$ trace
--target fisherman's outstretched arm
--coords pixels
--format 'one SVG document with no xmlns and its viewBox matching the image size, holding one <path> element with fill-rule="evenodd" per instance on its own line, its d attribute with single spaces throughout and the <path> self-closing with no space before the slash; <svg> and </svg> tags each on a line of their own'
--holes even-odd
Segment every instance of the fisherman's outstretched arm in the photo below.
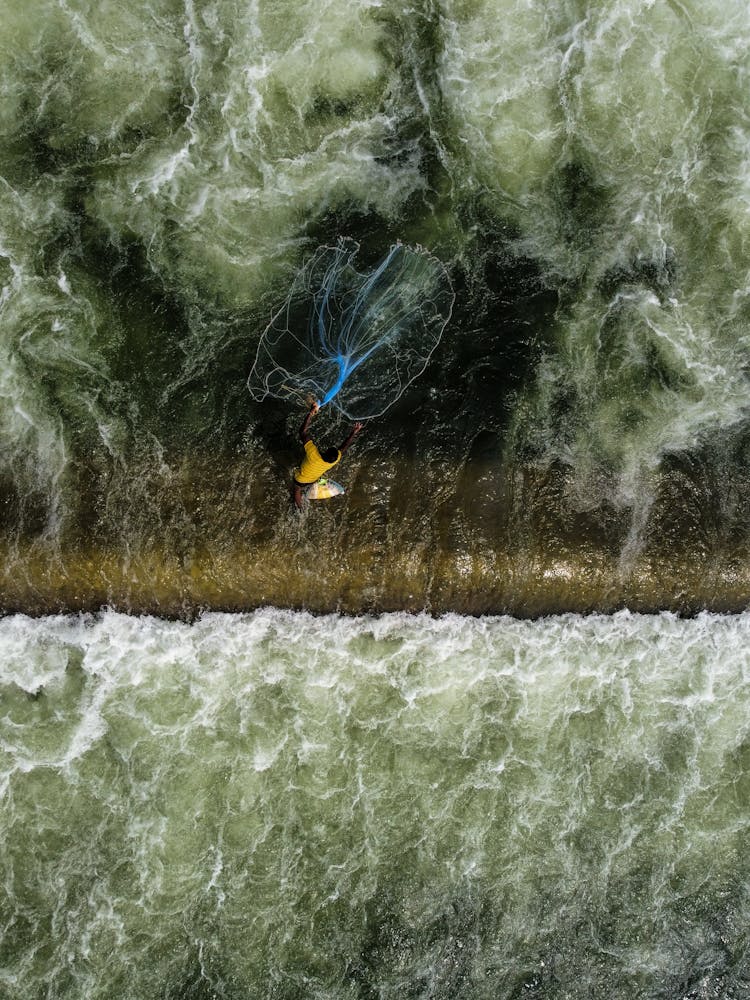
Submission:
<svg viewBox="0 0 750 1000">
<path fill-rule="evenodd" d="M 317 402 L 313 402 L 299 430 L 299 437 L 304 445 L 310 438 L 308 432 L 309 426 L 312 419 L 319 409 L 319 406 Z"/>
<path fill-rule="evenodd" d="M 339 450 L 342 454 L 346 451 L 363 428 L 364 424 L 360 422 L 356 422 L 353 427 L 350 433 L 343 443 L 340 445 Z"/>
</svg>

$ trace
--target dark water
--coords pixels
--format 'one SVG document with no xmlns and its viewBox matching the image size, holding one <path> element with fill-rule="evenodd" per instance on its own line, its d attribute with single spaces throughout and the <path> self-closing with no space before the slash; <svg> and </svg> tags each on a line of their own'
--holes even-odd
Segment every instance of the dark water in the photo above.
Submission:
<svg viewBox="0 0 750 1000">
<path fill-rule="evenodd" d="M 498 3 L 268 4 L 42 4 L 34 13 L 5 0 L 2 47 L 0 468 L 4 607 L 40 611 L 101 605 L 182 613 L 201 607 L 293 606 L 537 611 L 621 606 L 738 609 L 747 597 L 747 57 L 748 17 L 743 4 L 630 3 L 530 5 Z M 447 265 L 458 296 L 453 318 L 426 372 L 385 416 L 370 425 L 341 470 L 348 500 L 292 518 L 284 491 L 299 450 L 294 433 L 303 413 L 283 404 L 254 404 L 245 386 L 260 333 L 310 252 L 341 235 L 360 241 L 363 262 L 374 261 L 396 239 L 424 244 Z M 324 441 L 346 433 L 325 412 L 316 426 Z"/>
</svg>

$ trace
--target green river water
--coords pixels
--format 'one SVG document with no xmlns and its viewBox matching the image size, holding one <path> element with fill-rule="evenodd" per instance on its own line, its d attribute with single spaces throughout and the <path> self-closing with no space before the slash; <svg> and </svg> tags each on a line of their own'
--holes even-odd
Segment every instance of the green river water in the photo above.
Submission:
<svg viewBox="0 0 750 1000">
<path fill-rule="evenodd" d="M 749 617 L 569 616 L 524 623 L 513 619 L 392 615 L 355 619 L 267 610 L 250 615 L 209 615 L 193 625 L 108 614 L 98 618 L 7 618 L 1 622 L 0 787 L 3 797 L 0 993 L 10 998 L 187 998 L 368 1000 L 510 998 L 747 998 L 750 994 L 750 889 L 747 846 L 750 832 L 750 621 Z"/>
<path fill-rule="evenodd" d="M 521 613 L 618 607 L 740 610 L 747 595 L 747 375 L 749 136 L 747 110 L 750 21 L 745 3 L 613 0 L 548 4 L 497 0 L 276 2 L 21 3 L 3 0 L 0 48 L 0 319 L 0 486 L 3 607 L 40 612 L 100 606 L 175 614 L 202 607 L 249 608 L 267 603 L 353 611 L 403 608 Z M 360 242 L 363 267 L 396 240 L 422 244 L 445 263 L 457 294 L 453 317 L 426 372 L 384 417 L 372 422 L 341 470 L 350 500 L 298 524 L 285 499 L 303 407 L 252 401 L 246 384 L 261 332 L 310 252 L 343 236 Z M 346 432 L 328 410 L 315 427 L 325 439 Z"/>
<path fill-rule="evenodd" d="M 0 0 L 0 999 L 40 1000 L 750 1000 L 750 618 L 748 361 L 750 338 L 750 10 L 741 0 L 125 0 Z M 305 406 L 251 398 L 247 382 L 261 335 L 311 254 L 345 236 L 369 267 L 397 240 L 423 246 L 444 264 L 456 294 L 453 315 L 425 371 L 383 417 L 370 421 L 339 469 L 346 497 L 293 513 L 287 493 Z M 340 441 L 348 427 L 327 407 L 313 425 L 316 441 Z"/>
</svg>

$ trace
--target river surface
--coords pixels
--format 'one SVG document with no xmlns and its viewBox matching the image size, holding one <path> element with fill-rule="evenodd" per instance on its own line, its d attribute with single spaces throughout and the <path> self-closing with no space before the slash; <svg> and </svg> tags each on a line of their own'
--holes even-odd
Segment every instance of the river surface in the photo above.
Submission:
<svg viewBox="0 0 750 1000">
<path fill-rule="evenodd" d="M 208 614 L 193 625 L 110 613 L 95 617 L 6 618 L 0 622 L 0 790 L 2 794 L 0 995 L 18 1000 L 319 998 L 323 1000 L 515 1000 L 522 997 L 598 1000 L 732 998 L 750 996 L 750 811 L 750 616 L 561 616 L 529 622 L 500 617 L 386 615 L 352 618 L 267 609 L 246 615 Z"/>
<path fill-rule="evenodd" d="M 750 1000 L 750 422 L 750 11 L 745 0 L 189 0 L 0 0 L 0 999 L 38 1000 Z M 398 241 L 423 247 L 444 265 L 456 297 L 451 318 L 425 370 L 383 416 L 369 422 L 336 473 L 346 496 L 294 512 L 288 492 L 305 405 L 251 397 L 247 383 L 261 336 L 311 255 L 343 238 L 357 242 L 366 268 Z M 349 427 L 327 406 L 312 425 L 320 446 L 340 442 Z"/>
<path fill-rule="evenodd" d="M 250 609 L 266 604 L 346 611 L 417 610 L 535 614 L 565 610 L 741 610 L 748 595 L 748 297 L 750 293 L 750 13 L 740 0 L 562 0 L 554 4 L 501 0 L 370 0 L 89 2 L 1 0 L 0 101 L 0 605 L 11 611 L 95 610 L 104 603 L 126 610 L 188 616 L 201 608 Z M 343 237 L 359 242 L 363 268 L 397 240 L 424 246 L 445 264 L 456 293 L 453 316 L 424 373 L 383 417 L 371 422 L 340 468 L 348 498 L 292 517 L 287 494 L 304 406 L 253 401 L 246 384 L 262 332 L 312 252 Z M 313 427 L 322 445 L 340 441 L 347 430 L 328 407 Z"/>
</svg>

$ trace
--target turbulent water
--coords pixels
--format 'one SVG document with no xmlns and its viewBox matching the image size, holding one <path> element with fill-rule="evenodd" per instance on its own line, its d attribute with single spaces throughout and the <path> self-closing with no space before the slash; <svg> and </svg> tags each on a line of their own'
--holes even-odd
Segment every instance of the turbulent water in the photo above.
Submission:
<svg viewBox="0 0 750 1000">
<path fill-rule="evenodd" d="M 248 615 L 209 614 L 193 625 L 107 613 L 99 617 L 7 618 L 0 623 L 2 891 L 0 895 L 0 995 L 12 998 L 171 998 L 268 998 L 501 1000 L 505 998 L 747 998 L 750 994 L 750 887 L 747 846 L 750 835 L 750 617 L 564 616 L 529 623 L 507 618 L 337 617 L 264 610 Z"/>
<path fill-rule="evenodd" d="M 750 9 L 742 0 L 140 0 L 0 0 L 0 998 L 11 1000 L 660 1000 L 750 1000 L 750 616 L 750 392 Z M 426 369 L 382 417 L 370 421 L 337 470 L 346 496 L 294 512 L 288 494 L 304 406 L 251 398 L 247 383 L 261 336 L 316 252 L 342 238 L 357 242 L 365 271 L 398 242 L 423 248 L 446 268 L 456 304 Z M 349 429 L 327 407 L 311 428 L 321 446 L 339 443 Z"/>
<path fill-rule="evenodd" d="M 562 0 L 554 4 L 508 0 L 332 0 L 105 3 L 1 0 L 0 55 L 0 501 L 3 514 L 0 601 L 7 609 L 129 608 L 179 613 L 198 607 L 248 608 L 268 602 L 331 609 L 433 608 L 478 611 L 617 607 L 741 608 L 748 590 L 747 374 L 750 205 L 750 13 L 740 0 Z M 342 236 L 361 242 L 364 267 L 396 240 L 422 244 L 446 264 L 457 294 L 453 319 L 423 376 L 385 417 L 371 424 L 341 469 L 349 499 L 295 523 L 285 495 L 302 412 L 252 401 L 245 385 L 261 333 L 312 252 Z M 325 414 L 315 433 L 334 440 L 346 432 Z"/>
</svg>

